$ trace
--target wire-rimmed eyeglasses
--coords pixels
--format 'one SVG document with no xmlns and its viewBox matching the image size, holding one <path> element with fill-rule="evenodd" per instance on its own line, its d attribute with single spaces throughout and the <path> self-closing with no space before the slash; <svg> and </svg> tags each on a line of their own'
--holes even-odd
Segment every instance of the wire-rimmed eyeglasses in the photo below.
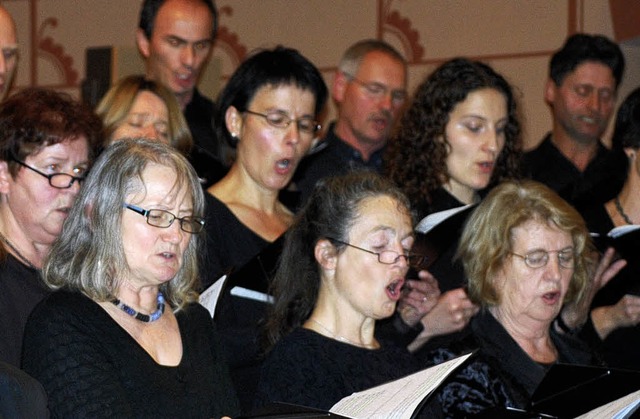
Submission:
<svg viewBox="0 0 640 419">
<path fill-rule="evenodd" d="M 303 134 L 314 135 L 321 129 L 321 125 L 315 120 L 309 117 L 304 117 L 296 119 L 292 118 L 280 111 L 273 111 L 265 114 L 249 110 L 245 110 L 244 113 L 262 117 L 265 119 L 268 124 L 276 128 L 285 129 L 293 122 L 295 123 L 299 132 Z"/>
<path fill-rule="evenodd" d="M 389 265 L 398 262 L 400 258 L 404 258 L 409 266 L 414 267 L 420 267 L 426 259 L 426 256 L 413 253 L 407 253 L 401 254 L 392 250 L 385 250 L 381 252 L 376 252 L 353 245 L 347 242 L 332 238 L 329 238 L 329 240 L 366 252 L 377 256 L 380 263 Z"/>
<path fill-rule="evenodd" d="M 408 96 L 408 92 L 403 89 L 391 89 L 387 86 L 383 84 L 375 82 L 366 82 L 356 78 L 354 75 L 344 72 L 343 73 L 346 77 L 351 80 L 362 86 L 370 97 L 377 100 L 383 99 L 388 94 L 390 94 L 392 101 L 397 104 L 401 104 L 405 102 Z"/>
<path fill-rule="evenodd" d="M 49 184 L 53 187 L 59 189 L 67 189 L 71 187 L 76 180 L 80 183 L 84 180 L 86 176 L 86 171 L 84 176 L 75 176 L 65 173 L 58 173 L 46 174 L 38 170 L 33 167 L 26 164 L 26 163 L 15 158 L 12 158 L 13 161 L 24 167 L 29 169 L 34 172 L 48 179 Z"/>
<path fill-rule="evenodd" d="M 549 260 L 549 253 L 556 253 L 558 256 L 558 262 L 561 267 L 567 269 L 573 268 L 575 264 L 575 252 L 572 246 L 561 250 L 548 251 L 540 249 L 528 252 L 524 255 L 511 252 L 509 253 L 523 259 L 526 265 L 531 268 L 536 269 L 546 266 Z"/>
<path fill-rule="evenodd" d="M 146 210 L 135 205 L 124 203 L 123 207 L 131 210 L 145 217 L 149 225 L 161 228 L 167 228 L 171 226 L 176 219 L 179 221 L 181 229 L 187 233 L 196 234 L 202 232 L 204 228 L 205 221 L 203 218 L 194 216 L 187 216 L 180 218 L 165 210 L 155 209 Z"/>
</svg>

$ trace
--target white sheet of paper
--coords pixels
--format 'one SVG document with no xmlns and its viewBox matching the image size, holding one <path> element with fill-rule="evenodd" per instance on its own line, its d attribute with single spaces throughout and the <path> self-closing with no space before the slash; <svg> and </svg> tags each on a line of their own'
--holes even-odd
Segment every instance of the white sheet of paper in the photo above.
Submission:
<svg viewBox="0 0 640 419">
<path fill-rule="evenodd" d="M 360 392 L 355 393 L 342 399 L 331 408 L 330 412 L 355 419 L 373 418 L 388 419 L 409 419 L 423 399 L 437 388 L 444 379 L 472 354 L 467 354 L 394 381 Z"/>
<path fill-rule="evenodd" d="M 235 296 L 252 300 L 257 301 L 273 304 L 274 300 L 272 296 L 261 292 L 249 289 L 242 287 L 236 286 L 231 289 L 230 294 Z"/>
<path fill-rule="evenodd" d="M 223 275 L 209 287 L 200 294 L 199 299 L 199 303 L 206 308 L 210 313 L 213 319 L 215 313 L 215 309 L 222 289 L 227 277 L 226 275 Z"/>
<path fill-rule="evenodd" d="M 622 225 L 624 226 L 620 226 L 616 227 L 610 231 L 609 230 L 608 236 L 614 238 L 616 238 L 620 236 L 628 233 L 638 229 L 640 228 L 640 225 Z"/>
<path fill-rule="evenodd" d="M 638 390 L 614 401 L 606 404 L 578 417 L 577 419 L 599 419 L 604 418 L 621 419 L 626 418 L 637 408 L 640 403 L 640 390 Z"/>
<path fill-rule="evenodd" d="M 419 232 L 424 234 L 428 232 L 443 221 L 459 212 L 460 212 L 475 204 L 469 204 L 463 206 L 454 208 L 447 210 L 434 213 L 431 214 L 422 219 L 415 227 L 415 231 Z"/>
</svg>

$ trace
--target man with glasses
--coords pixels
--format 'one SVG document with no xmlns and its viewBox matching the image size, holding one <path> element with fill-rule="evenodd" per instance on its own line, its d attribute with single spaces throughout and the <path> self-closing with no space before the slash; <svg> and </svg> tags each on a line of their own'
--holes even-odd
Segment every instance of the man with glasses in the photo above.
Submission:
<svg viewBox="0 0 640 419">
<path fill-rule="evenodd" d="M 384 150 L 393 128 L 399 117 L 407 98 L 407 63 L 401 54 L 394 48 L 383 41 L 369 39 L 357 42 L 346 50 L 335 73 L 331 92 L 337 107 L 337 120 L 330 125 L 324 139 L 310 156 L 301 162 L 293 181 L 301 193 L 301 203 L 305 202 L 318 180 L 328 176 L 342 174 L 353 169 L 368 169 L 380 173 L 382 169 Z"/>
<path fill-rule="evenodd" d="M 15 23 L 11 16 L 5 8 L 0 5 L 0 103 L 5 97 L 10 89 L 17 64 L 18 54 L 16 31 Z"/>
</svg>

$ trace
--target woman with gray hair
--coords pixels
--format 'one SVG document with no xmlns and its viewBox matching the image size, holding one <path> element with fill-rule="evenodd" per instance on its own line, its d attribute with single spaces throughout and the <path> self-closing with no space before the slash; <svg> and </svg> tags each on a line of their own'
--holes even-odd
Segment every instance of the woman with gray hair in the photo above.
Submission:
<svg viewBox="0 0 640 419">
<path fill-rule="evenodd" d="M 167 145 L 146 140 L 122 140 L 110 146 L 97 161 L 70 213 L 60 238 L 54 245 L 43 269 L 44 282 L 56 291 L 36 307 L 26 326 L 23 367 L 43 384 L 49 396 L 51 413 L 56 417 L 214 417 L 237 413 L 237 405 L 209 313 L 197 303 L 197 252 L 203 227 L 204 196 L 195 171 L 181 154 Z"/>
</svg>

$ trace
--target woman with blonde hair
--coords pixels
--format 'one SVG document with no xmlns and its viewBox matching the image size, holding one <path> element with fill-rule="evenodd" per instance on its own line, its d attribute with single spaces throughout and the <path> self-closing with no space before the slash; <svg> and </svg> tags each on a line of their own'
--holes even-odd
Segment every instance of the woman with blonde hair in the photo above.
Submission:
<svg viewBox="0 0 640 419">
<path fill-rule="evenodd" d="M 105 136 L 110 143 L 123 138 L 142 137 L 162 141 L 174 147 L 184 155 L 188 155 L 191 150 L 193 143 L 192 137 L 185 119 L 172 92 L 157 82 L 145 79 L 143 75 L 131 75 L 120 80 L 109 89 L 96 108 L 96 112 L 103 122 Z"/>
</svg>

